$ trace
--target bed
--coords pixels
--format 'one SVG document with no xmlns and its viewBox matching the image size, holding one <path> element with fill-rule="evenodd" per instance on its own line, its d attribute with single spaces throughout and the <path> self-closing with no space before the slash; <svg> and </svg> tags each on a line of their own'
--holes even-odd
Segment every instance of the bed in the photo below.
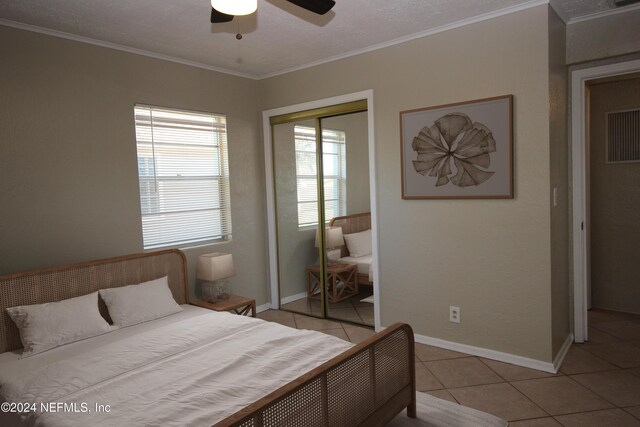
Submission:
<svg viewBox="0 0 640 427">
<path fill-rule="evenodd" d="M 337 261 L 341 263 L 355 264 L 358 269 L 358 285 L 372 285 L 373 280 L 372 269 L 372 254 L 356 257 L 352 257 L 346 245 L 340 246 L 340 257 Z M 371 229 L 371 216 L 370 212 L 363 213 L 331 218 L 329 226 L 338 226 L 342 228 L 343 235 L 358 233 Z"/>
<path fill-rule="evenodd" d="M 256 319 L 212 311 L 188 305 L 186 260 L 179 250 L 165 250 L 65 266 L 0 277 L 0 401 L 12 404 L 46 404 L 27 414 L 0 412 L 0 425 L 40 425 L 44 426 L 105 425 L 328 426 L 383 425 L 405 409 L 410 417 L 414 417 L 416 408 L 413 334 L 409 325 L 395 324 L 356 346 L 317 332 L 297 330 Z M 183 309 L 178 313 L 52 349 L 30 357 L 20 358 L 21 341 L 19 333 L 5 308 L 64 300 L 104 289 L 115 288 L 154 279 L 166 275 L 171 293 Z M 110 315 L 102 302 L 100 308 L 106 319 Z M 91 412 L 81 406 L 83 402 Z"/>
</svg>

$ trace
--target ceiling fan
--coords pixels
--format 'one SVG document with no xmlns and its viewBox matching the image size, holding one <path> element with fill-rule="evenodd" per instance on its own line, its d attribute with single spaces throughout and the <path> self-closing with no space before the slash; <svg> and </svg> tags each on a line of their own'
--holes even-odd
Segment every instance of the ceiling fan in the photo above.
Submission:
<svg viewBox="0 0 640 427">
<path fill-rule="evenodd" d="M 221 23 L 233 21 L 234 16 L 248 15 L 256 11 L 257 7 L 257 0 L 211 0 L 212 9 L 211 16 L 211 23 Z M 335 0 L 286 0 L 291 3 L 319 15 L 323 15 L 332 9 L 335 4 Z"/>
</svg>

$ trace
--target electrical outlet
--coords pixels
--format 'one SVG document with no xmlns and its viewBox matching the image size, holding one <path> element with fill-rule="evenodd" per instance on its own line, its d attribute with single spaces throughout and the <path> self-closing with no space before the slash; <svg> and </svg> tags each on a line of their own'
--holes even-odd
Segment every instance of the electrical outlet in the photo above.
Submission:
<svg viewBox="0 0 640 427">
<path fill-rule="evenodd" d="M 460 323 L 460 307 L 450 306 L 450 321 L 456 323 Z"/>
</svg>

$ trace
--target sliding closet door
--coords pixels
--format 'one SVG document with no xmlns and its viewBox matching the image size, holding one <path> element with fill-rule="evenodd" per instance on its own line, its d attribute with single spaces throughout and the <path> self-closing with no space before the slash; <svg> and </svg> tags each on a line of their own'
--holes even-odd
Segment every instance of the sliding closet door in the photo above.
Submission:
<svg viewBox="0 0 640 427">
<path fill-rule="evenodd" d="M 318 221 L 318 164 L 315 119 L 276 124 L 272 126 L 273 138 L 274 183 L 276 204 L 279 288 L 281 309 L 320 317 L 324 316 L 322 307 L 323 289 L 320 285 L 320 270 L 321 261 L 319 247 L 321 243 L 317 237 Z"/>
<path fill-rule="evenodd" d="M 370 286 L 359 287 L 357 263 L 341 259 L 348 254 L 340 227 L 331 227 L 332 219 L 347 215 L 370 212 L 366 100 L 352 103 L 272 117 L 271 121 L 276 217 L 278 284 L 281 309 L 323 318 L 331 318 L 373 326 L 373 304 L 369 302 L 372 291 Z"/>
<path fill-rule="evenodd" d="M 329 226 L 333 218 L 370 213 L 370 200 L 367 111 L 353 113 L 340 115 L 321 119 L 323 183 L 326 225 L 325 230 L 325 241 L 327 253 L 327 267 L 326 278 L 327 288 L 326 305 L 328 318 L 373 326 L 374 319 L 373 290 L 368 278 L 371 261 L 371 253 L 356 257 L 350 256 L 346 246 L 343 230 Z"/>
</svg>

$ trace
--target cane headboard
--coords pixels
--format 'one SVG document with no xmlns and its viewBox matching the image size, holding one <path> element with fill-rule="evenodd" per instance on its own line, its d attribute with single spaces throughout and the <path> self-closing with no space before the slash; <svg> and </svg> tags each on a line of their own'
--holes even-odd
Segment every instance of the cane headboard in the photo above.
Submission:
<svg viewBox="0 0 640 427">
<path fill-rule="evenodd" d="M 0 277 L 0 353 L 15 350 L 22 347 L 18 330 L 6 311 L 7 307 L 54 302 L 91 293 L 100 289 L 120 287 L 143 282 L 162 277 L 168 276 L 169 286 L 177 303 L 182 304 L 188 303 L 186 257 L 182 252 L 176 249 L 165 250 L 124 256 L 13 274 Z M 108 319 L 108 313 L 104 304 L 100 299 L 100 312 Z"/>
<path fill-rule="evenodd" d="M 332 218 L 329 225 L 332 226 L 339 226 L 342 228 L 343 234 L 349 234 L 364 231 L 371 228 L 371 215 L 369 211 L 365 213 L 354 214 L 350 215 Z M 348 251 L 346 245 L 341 246 L 341 257 L 348 256 Z"/>
</svg>

